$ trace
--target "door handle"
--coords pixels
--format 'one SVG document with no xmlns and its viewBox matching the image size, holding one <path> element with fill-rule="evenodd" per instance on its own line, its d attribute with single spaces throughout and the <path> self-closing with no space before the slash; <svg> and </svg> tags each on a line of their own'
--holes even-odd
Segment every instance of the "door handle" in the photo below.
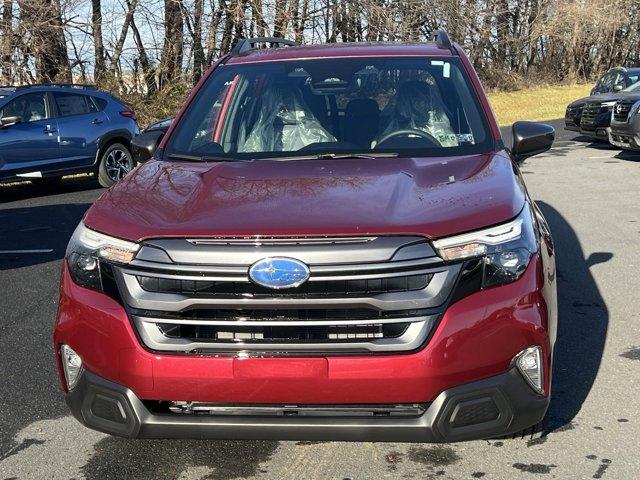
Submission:
<svg viewBox="0 0 640 480">
<path fill-rule="evenodd" d="M 92 124 L 96 125 L 104 123 L 103 122 L 103 120 L 97 118 L 92 121 Z"/>
</svg>

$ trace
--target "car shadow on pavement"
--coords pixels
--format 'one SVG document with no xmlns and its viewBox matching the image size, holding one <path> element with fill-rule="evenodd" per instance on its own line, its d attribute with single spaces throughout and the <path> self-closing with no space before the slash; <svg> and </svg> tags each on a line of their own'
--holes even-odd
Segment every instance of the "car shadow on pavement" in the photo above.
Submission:
<svg viewBox="0 0 640 480">
<path fill-rule="evenodd" d="M 105 478 L 123 479 L 132 478 L 139 480 L 167 480 L 185 477 L 197 472 L 197 478 L 225 480 L 251 478 L 265 471 L 260 464 L 268 461 L 278 448 L 279 441 L 223 441 L 201 440 L 128 440 L 115 437 L 108 437 L 98 442 L 94 447 L 95 452 L 88 462 L 80 469 L 86 480 L 101 480 Z"/>
<path fill-rule="evenodd" d="M 59 204 L 40 206 L 0 209 L 0 271 L 41 264 L 63 259 L 67 244 L 75 228 L 90 205 L 88 202 L 77 204 Z"/>
<path fill-rule="evenodd" d="M 558 300 L 558 328 L 554 354 L 553 384 L 547 431 L 573 429 L 573 421 L 592 388 L 599 370 L 606 341 L 609 319 L 609 311 L 590 270 L 595 265 L 609 261 L 614 255 L 609 252 L 594 252 L 586 258 L 576 233 L 566 219 L 553 207 L 543 202 L 537 202 L 549 224 L 555 242 L 556 256 Z"/>
<path fill-rule="evenodd" d="M 8 185 L 0 185 L 0 205 L 4 203 L 50 196 L 70 193 L 88 190 L 101 189 L 97 182 L 96 178 L 92 176 L 80 176 L 72 178 L 66 178 L 56 185 L 39 185 L 28 182 L 24 182 Z"/>
<path fill-rule="evenodd" d="M 627 161 L 636 162 L 640 162 L 640 152 L 624 151 L 619 152 L 614 158 L 617 159 Z"/>
</svg>

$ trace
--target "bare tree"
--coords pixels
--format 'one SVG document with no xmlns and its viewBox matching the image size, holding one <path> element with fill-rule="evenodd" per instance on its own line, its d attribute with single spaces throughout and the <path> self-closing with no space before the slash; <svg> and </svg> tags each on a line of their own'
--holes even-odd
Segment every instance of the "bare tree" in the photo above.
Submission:
<svg viewBox="0 0 640 480">
<path fill-rule="evenodd" d="M 6 84 L 10 84 L 12 80 L 12 66 L 13 36 L 13 4 L 12 0 L 3 0 L 3 8 L 0 26 L 1 41 L 0 42 L 0 67 L 2 71 L 2 82 Z"/>
<path fill-rule="evenodd" d="M 59 0 L 19 0 L 18 4 L 20 8 L 20 22 L 23 29 L 29 37 L 29 52 L 35 58 L 36 77 L 39 82 L 48 82 L 61 80 L 67 82 L 72 82 L 71 71 L 64 32 Z"/>
<path fill-rule="evenodd" d="M 102 77 L 103 77 L 106 71 L 105 58 L 105 52 L 102 33 L 102 13 L 101 0 L 91 0 L 92 10 L 92 15 L 91 22 L 94 47 L 94 55 L 95 59 L 94 64 L 94 76 L 97 81 Z"/>
<path fill-rule="evenodd" d="M 165 85 L 169 84 L 181 71 L 184 50 L 183 35 L 184 24 L 183 15 L 182 0 L 165 0 L 164 5 L 164 20 L 165 30 L 164 43 L 159 71 L 159 84 L 161 88 Z"/>
</svg>

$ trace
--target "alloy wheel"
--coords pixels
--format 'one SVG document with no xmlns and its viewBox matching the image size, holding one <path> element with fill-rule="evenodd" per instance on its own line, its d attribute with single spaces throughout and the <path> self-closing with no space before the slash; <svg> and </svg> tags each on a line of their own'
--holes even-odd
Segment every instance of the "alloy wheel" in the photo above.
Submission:
<svg viewBox="0 0 640 480">
<path fill-rule="evenodd" d="M 128 152 L 120 149 L 113 149 L 108 154 L 105 160 L 105 170 L 110 180 L 117 182 L 129 173 L 133 168 L 133 162 Z"/>
</svg>

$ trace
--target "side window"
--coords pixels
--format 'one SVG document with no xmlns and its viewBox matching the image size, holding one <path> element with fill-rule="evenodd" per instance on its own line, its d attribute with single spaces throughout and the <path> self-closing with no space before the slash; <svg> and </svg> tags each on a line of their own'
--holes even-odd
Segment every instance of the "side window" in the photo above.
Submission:
<svg viewBox="0 0 640 480">
<path fill-rule="evenodd" d="M 618 77 L 619 74 L 616 72 L 608 72 L 603 78 L 601 87 L 598 91 L 602 93 L 611 92 L 615 83 L 615 81 Z"/>
<path fill-rule="evenodd" d="M 59 112 L 62 117 L 91 113 L 90 103 L 92 105 L 95 112 L 95 107 L 86 96 L 82 95 L 65 93 L 54 93 L 53 95 Z"/>
<path fill-rule="evenodd" d="M 613 91 L 617 85 L 622 85 L 624 88 L 625 84 L 625 80 L 626 81 L 624 73 L 617 73 L 614 77 L 611 90 Z"/>
<path fill-rule="evenodd" d="M 107 101 L 101 98 L 95 97 L 90 97 L 91 102 L 90 103 L 90 107 L 93 107 L 91 111 L 94 112 L 102 111 L 107 107 L 108 103 Z"/>
<path fill-rule="evenodd" d="M 21 117 L 22 122 L 31 122 L 48 119 L 50 117 L 44 97 L 44 93 L 31 93 L 19 97 L 7 104 L 0 113 L 0 117 L 10 117 L 17 116 Z"/>
</svg>

